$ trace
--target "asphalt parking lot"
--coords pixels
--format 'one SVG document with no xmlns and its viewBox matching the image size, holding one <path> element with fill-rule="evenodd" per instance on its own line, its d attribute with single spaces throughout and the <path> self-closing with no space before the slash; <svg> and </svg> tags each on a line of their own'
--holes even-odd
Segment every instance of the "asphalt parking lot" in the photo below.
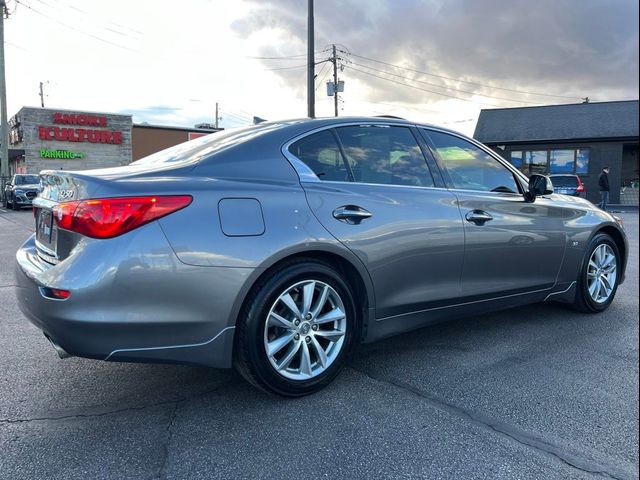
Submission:
<svg viewBox="0 0 640 480">
<path fill-rule="evenodd" d="M 20 314 L 14 298 L 13 264 L 15 251 L 34 228 L 31 212 L 0 211 L 0 478 L 131 479 L 174 478 L 537 478 L 638 478 L 638 212 L 623 214 L 632 249 L 626 279 L 609 311 L 599 315 L 583 315 L 554 304 L 538 305 L 442 324 L 358 348 L 342 375 L 327 390 L 295 401 L 271 397 L 247 385 L 235 372 L 183 366 L 108 363 L 76 358 L 60 360 L 41 333 Z"/>
</svg>

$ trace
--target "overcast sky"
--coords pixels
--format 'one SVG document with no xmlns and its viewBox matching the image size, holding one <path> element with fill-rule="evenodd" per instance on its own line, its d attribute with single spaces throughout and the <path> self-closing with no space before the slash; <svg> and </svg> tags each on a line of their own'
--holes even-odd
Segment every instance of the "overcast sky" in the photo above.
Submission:
<svg viewBox="0 0 640 480">
<path fill-rule="evenodd" d="M 132 113 L 136 122 L 184 126 L 213 121 L 215 101 L 219 102 L 223 127 L 250 123 L 253 114 L 270 120 L 306 116 L 306 0 L 243 1 L 237 0 L 183 0 L 179 2 L 159 0 L 7 0 L 12 17 L 4 22 L 8 110 L 11 116 L 23 106 L 37 106 L 39 82 L 45 82 L 45 106 L 69 109 Z M 576 102 L 587 96 L 593 101 L 638 99 L 638 1 L 632 0 L 605 1 L 583 0 L 316 0 L 316 61 L 321 62 L 329 57 L 328 45 L 337 43 L 343 69 L 338 76 L 346 82 L 339 115 L 397 115 L 417 121 L 440 124 L 472 135 L 480 109 Z M 325 94 L 331 66 L 326 62 L 317 64 L 316 114 L 325 117 L 333 114 L 333 100 Z"/>
</svg>

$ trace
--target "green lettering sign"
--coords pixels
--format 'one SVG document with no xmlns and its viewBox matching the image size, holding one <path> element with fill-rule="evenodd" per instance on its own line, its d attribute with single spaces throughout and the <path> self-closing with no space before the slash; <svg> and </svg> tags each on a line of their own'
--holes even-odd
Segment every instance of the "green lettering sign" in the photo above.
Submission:
<svg viewBox="0 0 640 480">
<path fill-rule="evenodd" d="M 54 150 L 40 149 L 40 158 L 65 159 L 80 159 L 84 158 L 85 154 L 81 152 L 76 152 L 65 150 Z"/>
</svg>

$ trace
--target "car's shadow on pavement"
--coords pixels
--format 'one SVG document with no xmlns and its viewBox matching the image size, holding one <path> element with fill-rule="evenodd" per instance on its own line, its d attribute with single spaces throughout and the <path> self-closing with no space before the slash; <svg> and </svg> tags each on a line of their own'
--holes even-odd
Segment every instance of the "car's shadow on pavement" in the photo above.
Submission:
<svg viewBox="0 0 640 480">
<path fill-rule="evenodd" d="M 440 378 L 448 371 L 464 367 L 474 357 L 474 367 L 489 362 L 491 358 L 504 364 L 532 360 L 539 353 L 549 354 L 549 337 L 573 332 L 574 323 L 597 323 L 597 316 L 576 313 L 561 305 L 541 304 L 437 324 L 370 344 L 357 345 L 349 357 L 346 368 L 362 372 L 379 370 L 392 371 L 396 367 L 401 371 L 413 362 L 423 364 L 418 370 L 429 369 Z M 186 402 L 195 399 L 214 395 L 222 401 L 227 392 L 234 398 L 239 390 L 244 391 L 242 409 L 252 402 L 263 402 L 267 399 L 281 399 L 252 387 L 233 370 L 166 364 L 113 363 L 74 358 L 60 361 L 56 357 L 49 359 L 60 374 L 58 381 L 46 387 L 55 389 L 47 394 L 51 406 L 47 418 L 83 414 L 104 414 L 109 412 Z M 537 342 L 521 343 L 522 333 L 530 330 L 536 332 Z M 68 398 L 76 399 L 70 406 Z M 496 358 L 496 349 L 501 353 Z"/>
</svg>

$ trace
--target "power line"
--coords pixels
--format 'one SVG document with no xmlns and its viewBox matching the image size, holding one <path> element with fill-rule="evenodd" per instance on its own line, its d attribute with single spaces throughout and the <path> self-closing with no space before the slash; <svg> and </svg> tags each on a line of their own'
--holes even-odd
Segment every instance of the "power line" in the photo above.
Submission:
<svg viewBox="0 0 640 480">
<path fill-rule="evenodd" d="M 26 52 L 30 52 L 32 51 L 28 49 L 19 45 L 13 43 L 9 41 L 5 40 L 5 44 L 14 48 L 25 51 Z"/>
<path fill-rule="evenodd" d="M 227 116 L 230 116 L 235 119 L 243 122 L 247 122 L 252 123 L 253 119 L 247 118 L 243 116 L 239 115 L 229 111 L 224 111 L 223 114 Z"/>
<path fill-rule="evenodd" d="M 384 77 L 362 70 L 356 68 L 350 65 L 349 64 L 348 68 L 355 71 L 390 82 L 395 83 L 407 87 L 438 95 L 444 96 L 455 99 L 469 102 L 471 103 L 485 105 L 500 108 L 499 105 L 492 104 L 484 102 L 479 102 L 448 94 L 431 90 L 425 89 L 420 87 Z"/>
<path fill-rule="evenodd" d="M 442 114 L 445 112 L 436 110 L 424 109 L 418 108 L 405 106 L 401 104 L 396 103 L 396 104 L 391 103 L 379 102 L 375 102 L 363 100 L 358 100 L 358 102 L 371 104 L 378 105 L 390 106 L 398 109 L 413 110 L 421 113 L 436 114 Z"/>
<path fill-rule="evenodd" d="M 295 69 L 305 67 L 306 69 L 307 65 L 308 64 L 303 64 L 299 65 L 286 67 L 281 67 L 262 69 L 265 71 L 273 71 L 282 70 Z"/>
<path fill-rule="evenodd" d="M 418 70 L 408 67 L 404 67 L 399 65 L 386 62 L 362 56 L 344 51 L 341 51 L 342 53 L 373 62 L 412 72 L 435 77 L 454 81 L 471 85 L 479 86 L 493 89 L 507 91 L 520 94 L 542 96 L 575 100 L 580 98 L 576 97 L 550 94 L 546 93 L 534 92 L 512 89 L 474 82 L 467 81 L 456 78 L 449 77 Z"/>
<path fill-rule="evenodd" d="M 442 115 L 447 112 L 433 110 L 414 108 L 416 107 L 409 107 L 401 105 L 382 102 L 374 102 L 363 100 L 359 100 L 355 103 L 363 103 L 377 105 L 382 105 L 391 106 L 395 109 L 408 110 L 413 110 L 417 112 L 423 113 L 427 113 L 433 115 Z M 440 124 L 464 123 L 477 120 L 477 118 L 467 118 L 469 119 L 458 120 L 454 120 L 446 122 L 436 122 Z"/>
<path fill-rule="evenodd" d="M 326 70 L 325 69 L 329 64 L 330 63 L 325 63 L 321 69 L 316 78 L 320 78 L 316 87 L 315 86 L 315 91 L 319 90 L 318 89 L 322 84 L 330 72 L 331 68 L 329 67 L 324 74 L 322 73 Z"/>
<path fill-rule="evenodd" d="M 381 73 L 401 78 L 407 80 L 427 85 L 433 86 L 437 88 L 441 88 L 467 94 L 476 95 L 488 98 L 519 103 L 523 103 L 539 105 L 539 102 L 534 102 L 514 99 L 494 96 L 483 94 L 477 92 L 449 87 L 436 84 L 400 75 L 387 71 L 378 69 L 365 65 L 360 64 L 355 62 L 351 62 L 352 64 L 375 71 Z"/>
<path fill-rule="evenodd" d="M 35 13 L 49 20 L 64 26 L 70 29 L 78 32 L 105 43 L 119 48 L 138 53 L 138 51 L 122 45 L 113 42 L 80 29 L 61 21 L 42 12 L 28 5 L 20 0 L 16 0 L 16 2 L 30 10 Z"/>
<path fill-rule="evenodd" d="M 117 34 L 123 36 L 130 38 L 134 38 L 138 37 L 144 33 L 129 27 L 123 26 L 114 22 L 109 22 L 110 24 L 121 28 L 139 34 L 135 37 L 134 37 L 123 32 L 112 28 L 108 26 L 99 23 L 94 20 L 94 23 L 98 26 L 105 29 Z M 56 3 L 75 11 L 80 13 L 93 20 L 94 15 L 88 11 L 67 3 L 58 1 Z M 44 0 L 36 0 L 36 1 L 53 9 L 58 9 L 60 5 L 53 5 Z"/>
<path fill-rule="evenodd" d="M 265 71 L 274 71 L 281 70 L 294 69 L 303 67 L 307 67 L 307 64 L 301 64 L 299 65 L 283 67 L 281 67 L 262 69 Z M 316 62 L 316 65 L 326 62 L 330 59 L 326 59 L 321 61 Z"/>
<path fill-rule="evenodd" d="M 247 56 L 246 58 L 252 59 L 265 60 L 293 60 L 307 56 L 306 52 L 305 54 L 290 55 L 284 56 Z M 316 55 L 322 53 L 329 49 L 322 49 L 324 50 L 315 51 Z"/>
</svg>

